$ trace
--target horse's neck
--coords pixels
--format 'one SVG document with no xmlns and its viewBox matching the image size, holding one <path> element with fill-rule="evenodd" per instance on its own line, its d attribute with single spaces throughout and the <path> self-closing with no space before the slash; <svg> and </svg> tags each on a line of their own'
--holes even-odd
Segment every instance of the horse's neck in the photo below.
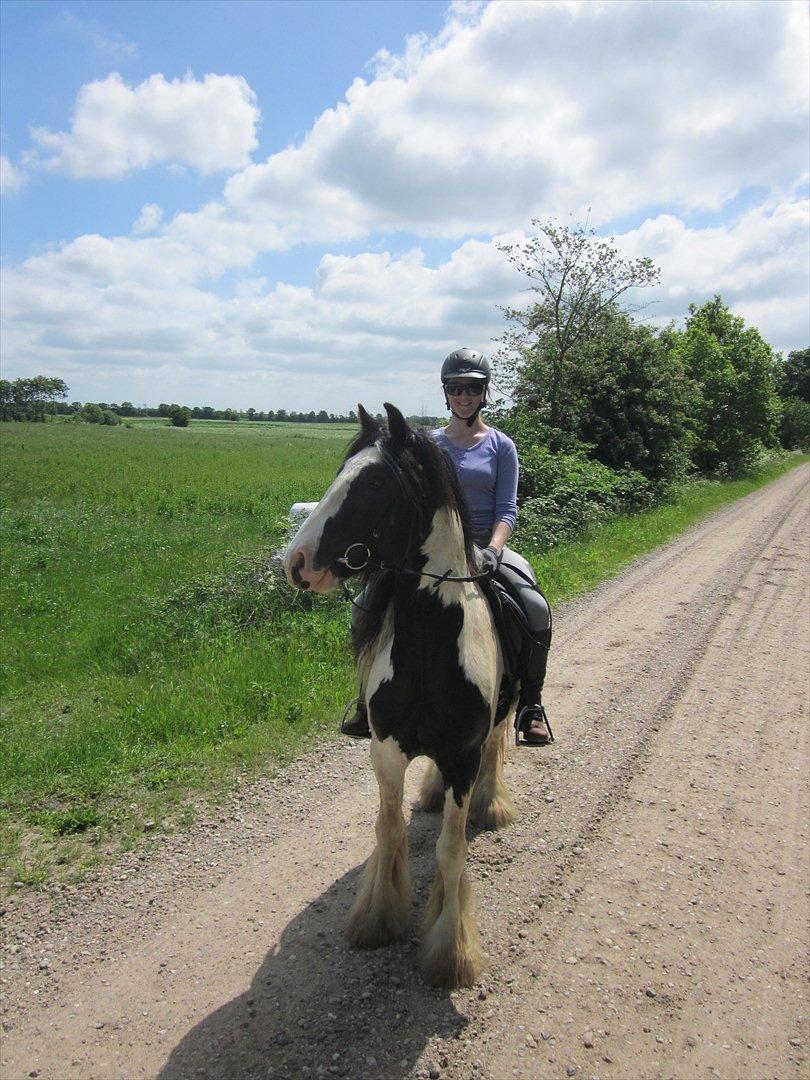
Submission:
<svg viewBox="0 0 810 1080">
<path fill-rule="evenodd" d="M 420 553 L 428 559 L 422 568 L 426 573 L 442 575 L 450 570 L 453 576 L 466 576 L 468 572 L 463 530 L 458 512 L 444 505 L 435 511 L 429 532 L 421 546 Z"/>
</svg>

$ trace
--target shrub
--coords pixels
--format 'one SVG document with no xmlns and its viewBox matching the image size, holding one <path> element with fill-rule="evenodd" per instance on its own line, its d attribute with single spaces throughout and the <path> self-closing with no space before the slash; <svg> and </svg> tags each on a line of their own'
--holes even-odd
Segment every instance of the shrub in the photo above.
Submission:
<svg viewBox="0 0 810 1080">
<path fill-rule="evenodd" d="M 189 419 L 191 414 L 188 407 L 173 404 L 168 407 L 168 414 L 172 426 L 179 427 L 187 427 L 189 423 Z"/>
<path fill-rule="evenodd" d="M 658 495 L 658 489 L 638 472 L 628 469 L 617 472 L 600 463 L 589 460 L 583 450 L 555 455 L 544 447 L 536 446 L 522 453 L 521 490 L 524 497 L 518 516 L 518 542 L 523 539 L 538 550 L 544 550 L 596 523 L 616 513 L 637 511 L 653 505 Z"/>
<path fill-rule="evenodd" d="M 105 423 L 104 411 L 100 405 L 88 402 L 82 408 L 78 414 L 82 420 L 88 423 L 101 424 Z"/>
<path fill-rule="evenodd" d="M 779 434 L 781 445 L 787 449 L 793 449 L 810 450 L 810 403 L 797 397 L 784 399 Z"/>
</svg>

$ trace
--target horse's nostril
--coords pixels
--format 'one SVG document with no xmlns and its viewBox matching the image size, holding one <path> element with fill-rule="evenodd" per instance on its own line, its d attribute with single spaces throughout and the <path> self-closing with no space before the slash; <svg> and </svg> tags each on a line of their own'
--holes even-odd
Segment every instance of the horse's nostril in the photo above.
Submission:
<svg viewBox="0 0 810 1080">
<path fill-rule="evenodd" d="M 301 572 L 305 564 L 305 556 L 303 552 L 299 552 L 296 556 L 291 568 L 291 574 L 294 584 L 301 589 L 307 589 L 309 586 L 309 582 L 306 582 L 302 579 Z"/>
</svg>

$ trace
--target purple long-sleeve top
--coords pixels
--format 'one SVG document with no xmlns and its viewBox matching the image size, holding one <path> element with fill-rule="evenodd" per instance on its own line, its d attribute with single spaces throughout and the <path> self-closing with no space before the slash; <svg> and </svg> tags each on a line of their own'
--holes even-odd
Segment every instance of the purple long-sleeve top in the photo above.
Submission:
<svg viewBox="0 0 810 1080">
<path fill-rule="evenodd" d="M 515 445 L 509 436 L 492 427 L 473 447 L 466 449 L 455 447 L 446 436 L 443 429 L 435 429 L 432 434 L 438 444 L 448 452 L 454 463 L 468 503 L 474 534 L 479 541 L 488 542 L 495 524 L 502 521 L 514 528 L 517 510 L 518 457 Z"/>
</svg>

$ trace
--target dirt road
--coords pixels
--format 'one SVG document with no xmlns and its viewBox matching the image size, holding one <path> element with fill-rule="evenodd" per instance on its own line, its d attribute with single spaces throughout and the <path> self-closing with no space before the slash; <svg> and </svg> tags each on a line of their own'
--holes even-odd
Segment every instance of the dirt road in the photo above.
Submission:
<svg viewBox="0 0 810 1080">
<path fill-rule="evenodd" d="M 475 989 L 449 993 L 424 986 L 416 964 L 418 917 L 432 876 L 436 819 L 415 814 L 408 827 L 415 886 L 413 936 L 390 949 L 362 953 L 347 949 L 340 932 L 372 835 L 376 801 L 366 745 L 330 745 L 273 780 L 243 787 L 222 810 L 180 836 L 162 837 L 86 884 L 51 897 L 14 897 L 7 905 L 8 954 L 2 1076 L 240 1080 L 249 1077 L 805 1077 L 809 1075 L 808 661 L 810 657 L 808 468 L 803 467 L 733 505 L 558 614 L 548 697 L 558 741 L 550 750 L 511 750 L 507 774 L 521 820 L 504 833 L 471 835 L 469 863 L 490 967 Z"/>
</svg>

